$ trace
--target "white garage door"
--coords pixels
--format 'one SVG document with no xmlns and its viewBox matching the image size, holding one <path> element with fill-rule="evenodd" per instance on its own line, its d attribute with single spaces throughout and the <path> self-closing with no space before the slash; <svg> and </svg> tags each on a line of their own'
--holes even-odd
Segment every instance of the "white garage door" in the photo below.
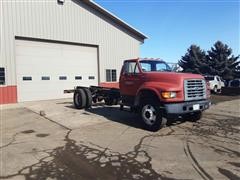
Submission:
<svg viewBox="0 0 240 180">
<path fill-rule="evenodd" d="M 63 89 L 73 89 L 73 87 L 79 85 L 81 86 L 98 85 L 97 47 L 90 47 L 55 43 L 51 43 L 22 40 L 16 40 L 16 68 L 17 80 L 18 102 L 27 101 L 39 100 L 54 99 L 72 97 L 72 94 L 63 94 Z"/>
</svg>

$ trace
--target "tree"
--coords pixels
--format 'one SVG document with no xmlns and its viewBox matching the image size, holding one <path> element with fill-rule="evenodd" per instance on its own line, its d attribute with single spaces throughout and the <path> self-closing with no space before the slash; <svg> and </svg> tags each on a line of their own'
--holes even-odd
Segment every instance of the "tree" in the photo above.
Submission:
<svg viewBox="0 0 240 180">
<path fill-rule="evenodd" d="M 212 76 L 213 75 L 217 75 L 223 78 L 224 79 L 228 80 L 236 78 L 239 74 L 239 69 L 238 67 L 240 62 L 238 61 L 239 57 L 240 56 L 236 56 L 232 55 L 232 49 L 227 46 L 229 45 L 224 44 L 220 41 L 217 41 L 211 49 L 212 50 L 208 51 L 207 59 Z"/>
<path fill-rule="evenodd" d="M 200 74 L 209 74 L 209 71 L 210 69 L 207 63 L 206 56 L 206 55 L 205 51 L 200 48 L 199 46 L 195 45 L 191 45 L 188 49 L 186 54 L 183 56 L 182 57 L 180 61 L 179 59 L 179 65 L 183 68 L 183 72 L 197 73 Z"/>
</svg>

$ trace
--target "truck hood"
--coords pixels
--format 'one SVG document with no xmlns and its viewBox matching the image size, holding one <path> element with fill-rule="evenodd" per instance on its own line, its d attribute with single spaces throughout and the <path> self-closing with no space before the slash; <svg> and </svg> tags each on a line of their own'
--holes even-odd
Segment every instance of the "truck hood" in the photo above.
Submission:
<svg viewBox="0 0 240 180">
<path fill-rule="evenodd" d="M 158 82 L 166 83 L 169 84 L 173 84 L 178 85 L 180 83 L 182 84 L 185 79 L 204 79 L 204 77 L 202 75 L 198 74 L 185 73 L 167 72 L 147 72 L 149 73 L 144 73 L 144 77 L 145 77 L 147 81 Z"/>
<path fill-rule="evenodd" d="M 166 72 L 150 72 L 148 73 L 144 73 L 143 78 L 145 79 L 145 83 L 143 84 L 141 88 L 144 89 L 151 89 L 156 92 L 155 93 L 159 94 L 162 91 L 173 91 L 177 92 L 177 97 L 172 99 L 162 99 L 163 101 L 168 102 L 179 102 L 184 101 L 184 80 L 193 79 L 203 79 L 205 78 L 201 75 L 197 74 L 184 73 Z"/>
</svg>

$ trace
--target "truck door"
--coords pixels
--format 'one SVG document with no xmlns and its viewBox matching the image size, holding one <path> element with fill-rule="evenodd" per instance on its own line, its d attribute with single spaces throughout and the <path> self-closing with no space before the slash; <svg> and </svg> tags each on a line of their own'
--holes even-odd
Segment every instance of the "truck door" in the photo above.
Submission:
<svg viewBox="0 0 240 180">
<path fill-rule="evenodd" d="M 129 98 L 134 98 L 135 94 L 136 96 L 137 91 L 141 85 L 142 83 L 141 77 L 141 73 L 140 73 L 138 65 L 136 61 L 126 61 L 124 64 L 121 76 L 120 77 L 120 89 L 121 95 L 125 96 L 129 96 Z"/>
</svg>

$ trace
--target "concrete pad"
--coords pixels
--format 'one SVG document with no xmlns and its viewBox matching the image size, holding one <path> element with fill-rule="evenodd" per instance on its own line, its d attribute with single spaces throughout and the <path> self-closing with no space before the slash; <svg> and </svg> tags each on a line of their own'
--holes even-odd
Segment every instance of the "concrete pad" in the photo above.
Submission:
<svg viewBox="0 0 240 180">
<path fill-rule="evenodd" d="M 3 111 L 1 119 L 1 141 L 1 167 L 1 176 L 5 176 L 16 173 L 24 167 L 31 165 L 35 163 L 40 159 L 47 156 L 48 154 L 46 150 L 52 149 L 60 145 L 64 144 L 63 138 L 66 133 L 66 129 L 65 129 L 60 126 L 50 122 L 44 118 L 34 113 L 27 109 L 23 108 L 19 108 L 17 109 L 11 109 Z"/>
<path fill-rule="evenodd" d="M 154 133 L 141 129 L 138 116 L 132 113 L 119 111 L 119 107 L 113 106 L 112 107 L 100 105 L 94 107 L 90 110 L 78 110 L 73 108 L 71 99 L 66 99 L 62 100 L 44 101 L 24 103 L 6 108 L 1 109 L 1 166 L 0 179 L 105 179 L 209 179 L 239 179 L 240 175 L 239 171 L 240 143 L 240 124 L 238 107 L 240 100 L 228 101 L 215 105 L 205 113 L 201 121 L 197 123 L 187 122 L 174 124 Z"/>
</svg>

